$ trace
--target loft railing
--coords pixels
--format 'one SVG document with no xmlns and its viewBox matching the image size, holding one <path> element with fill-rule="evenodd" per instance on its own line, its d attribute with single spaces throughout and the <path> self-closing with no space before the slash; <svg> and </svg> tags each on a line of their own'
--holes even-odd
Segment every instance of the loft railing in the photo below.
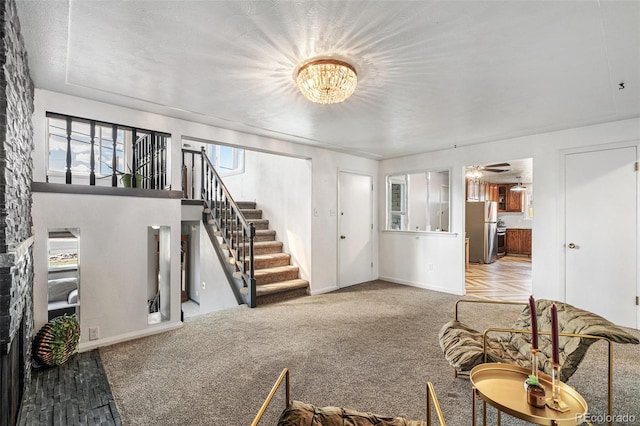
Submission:
<svg viewBox="0 0 640 426">
<path fill-rule="evenodd" d="M 153 132 L 143 133 L 138 137 L 139 129 L 132 129 L 134 144 L 133 142 L 132 169 L 137 173 L 131 173 L 131 186 L 149 189 L 165 189 L 167 186 L 167 143 L 168 137 L 162 133 Z M 141 185 L 137 182 L 140 177 L 142 180 Z"/>
<path fill-rule="evenodd" d="M 87 179 L 90 186 L 96 186 L 96 179 L 110 179 L 112 187 L 123 186 L 148 189 L 170 189 L 167 174 L 167 154 L 169 134 L 94 120 L 47 112 L 49 147 L 49 173 L 63 172 L 65 184 L 73 184 L 74 178 Z M 64 151 L 64 164 L 51 162 L 61 156 Z M 105 174 L 101 165 L 107 166 L 109 172 Z M 119 179 L 123 184 L 118 184 Z"/>
<path fill-rule="evenodd" d="M 199 186 L 200 197 L 205 204 L 211 219 L 223 241 L 223 247 L 229 251 L 231 262 L 235 263 L 236 272 L 233 277 L 242 279 L 243 286 L 240 292 L 245 303 L 250 307 L 256 307 L 256 285 L 254 263 L 254 250 L 255 226 L 245 218 L 239 206 L 233 199 L 203 148 L 201 151 L 182 149 L 182 156 L 183 196 L 194 199 L 197 187 L 197 173 L 200 173 Z M 198 171 L 195 162 L 196 157 L 200 156 L 200 166 Z"/>
</svg>

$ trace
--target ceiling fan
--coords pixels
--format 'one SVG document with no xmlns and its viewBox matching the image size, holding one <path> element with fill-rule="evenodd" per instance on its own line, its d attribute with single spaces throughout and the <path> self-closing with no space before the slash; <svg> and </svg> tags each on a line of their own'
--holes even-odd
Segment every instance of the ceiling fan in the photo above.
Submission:
<svg viewBox="0 0 640 426">
<path fill-rule="evenodd" d="M 500 163 L 492 164 L 484 166 L 478 166 L 479 170 L 483 170 L 489 172 L 500 173 L 505 172 L 511 170 L 508 168 L 503 168 L 506 167 L 511 167 L 510 163 L 503 162 L 505 163 Z"/>
<path fill-rule="evenodd" d="M 479 165 L 471 166 L 466 173 L 466 177 L 473 180 L 478 181 L 483 175 L 483 171 L 495 173 L 500 173 L 505 172 L 511 170 L 503 167 L 510 167 L 510 163 L 497 163 L 484 166 Z"/>
</svg>

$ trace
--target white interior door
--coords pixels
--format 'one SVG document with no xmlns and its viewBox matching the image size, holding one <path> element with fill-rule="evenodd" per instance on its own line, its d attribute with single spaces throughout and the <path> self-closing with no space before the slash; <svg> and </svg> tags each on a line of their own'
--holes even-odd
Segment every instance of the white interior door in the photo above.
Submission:
<svg viewBox="0 0 640 426">
<path fill-rule="evenodd" d="M 372 280 L 372 239 L 373 225 L 372 216 L 373 191 L 372 186 L 373 178 L 369 176 L 345 172 L 339 172 L 339 206 L 338 241 L 339 287 L 343 287 Z"/>
<path fill-rule="evenodd" d="M 635 304 L 637 285 L 637 181 L 635 166 L 637 156 L 636 147 L 619 148 L 571 154 L 565 156 L 565 211 L 566 301 L 573 305 L 596 313 L 619 325 L 637 328 L 637 308 Z"/>
</svg>

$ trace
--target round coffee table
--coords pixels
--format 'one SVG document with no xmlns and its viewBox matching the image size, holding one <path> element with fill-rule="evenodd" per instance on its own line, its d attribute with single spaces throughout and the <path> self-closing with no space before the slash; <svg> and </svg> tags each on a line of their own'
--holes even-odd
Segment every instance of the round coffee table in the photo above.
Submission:
<svg viewBox="0 0 640 426">
<path fill-rule="evenodd" d="M 532 370 L 513 365 L 498 363 L 487 363 L 476 366 L 471 370 L 470 379 L 472 385 L 473 403 L 473 417 L 472 424 L 476 425 L 476 395 L 483 399 L 483 424 L 486 424 L 486 402 L 498 409 L 498 425 L 500 425 L 500 413 L 504 412 L 510 415 L 529 422 L 541 425 L 578 425 L 584 423 L 588 408 L 587 403 L 575 389 L 561 382 L 560 387 L 561 400 L 568 405 L 568 410 L 563 412 L 557 411 L 548 407 L 538 408 L 527 403 L 526 393 L 524 382 Z M 552 388 L 552 378 L 544 373 L 539 373 L 539 382 L 545 389 L 548 398 L 550 397 Z"/>
</svg>

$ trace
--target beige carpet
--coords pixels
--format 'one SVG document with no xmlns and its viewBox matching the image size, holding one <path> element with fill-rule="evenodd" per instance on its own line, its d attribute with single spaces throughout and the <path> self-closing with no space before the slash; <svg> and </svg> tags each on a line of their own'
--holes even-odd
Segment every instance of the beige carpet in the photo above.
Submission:
<svg viewBox="0 0 640 426">
<path fill-rule="evenodd" d="M 182 329 L 99 349 L 124 425 L 249 425 L 283 367 L 291 369 L 291 390 L 293 398 L 318 405 L 342 405 L 358 410 L 425 420 L 425 381 L 433 381 L 449 426 L 471 424 L 471 391 L 468 379 L 454 378 L 452 370 L 442 356 L 437 337 L 441 325 L 452 318 L 456 296 L 405 286 L 377 281 L 326 294 L 302 298 L 252 309 L 241 307 L 190 319 Z M 639 347 L 635 345 L 615 345 L 614 393 L 614 413 L 632 415 L 640 423 L 640 384 Z M 590 412 L 595 415 L 606 415 L 606 343 L 596 343 L 591 348 L 582 364 L 569 383 L 581 392 L 590 405 Z M 518 307 L 482 308 L 473 305 L 463 311 L 462 320 L 481 329 L 488 325 L 509 326 L 521 312 Z M 285 404 L 281 391 L 261 425 L 273 425 Z M 515 425 L 524 423 L 503 415 L 503 425 Z"/>
</svg>

